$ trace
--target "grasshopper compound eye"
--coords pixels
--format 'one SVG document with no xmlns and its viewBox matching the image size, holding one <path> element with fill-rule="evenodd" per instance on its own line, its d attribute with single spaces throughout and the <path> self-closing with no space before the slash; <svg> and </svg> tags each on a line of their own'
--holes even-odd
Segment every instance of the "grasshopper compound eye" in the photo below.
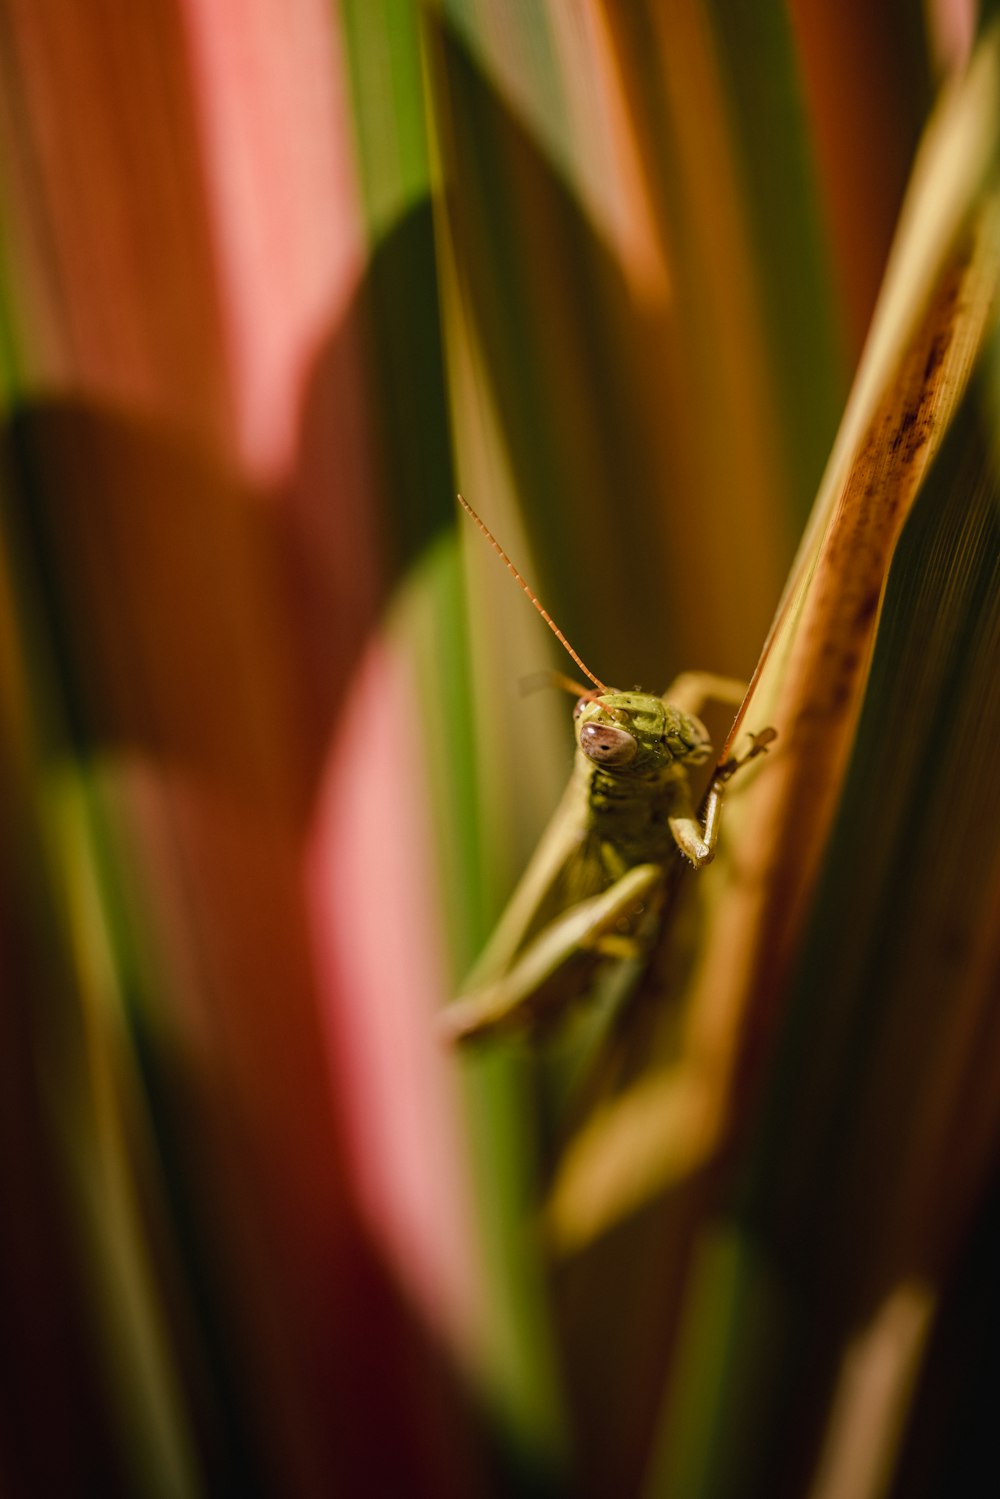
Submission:
<svg viewBox="0 0 1000 1499">
<path fill-rule="evenodd" d="M 593 763 L 617 768 L 627 765 L 635 758 L 638 748 L 635 738 L 626 730 L 603 724 L 588 723 L 580 730 L 579 745 Z"/>
</svg>

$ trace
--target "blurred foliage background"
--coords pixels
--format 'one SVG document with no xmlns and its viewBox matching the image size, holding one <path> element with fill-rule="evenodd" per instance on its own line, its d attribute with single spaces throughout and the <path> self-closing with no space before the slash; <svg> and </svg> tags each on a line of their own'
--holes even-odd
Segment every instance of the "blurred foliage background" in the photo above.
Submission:
<svg viewBox="0 0 1000 1499">
<path fill-rule="evenodd" d="M 0 690 L 3 718 L 0 1160 L 4 1196 L 0 1485 L 7 1494 L 795 1496 L 836 1499 L 966 1493 L 993 1452 L 1000 1065 L 1000 808 L 993 769 L 1000 718 L 995 291 L 996 39 L 973 5 L 466 0 L 5 0 L 0 10 L 0 290 L 3 412 Z M 779 704 L 775 789 L 797 779 L 825 810 L 802 845 L 782 791 L 734 810 L 732 850 L 693 902 L 686 983 L 652 998 L 664 1025 L 605 1100 L 612 1139 L 651 1164 L 636 1188 L 595 1185 L 587 1156 L 569 1186 L 596 1213 L 561 1249 L 544 1227 L 567 1141 L 560 1056 L 514 1041 L 456 1061 L 436 1041 L 432 1021 L 478 953 L 566 780 L 573 747 L 564 700 L 518 686 L 559 654 L 527 603 L 454 505 L 462 488 L 603 680 L 660 691 L 687 667 L 751 677 L 784 597 L 760 710 Z M 838 623 L 869 534 L 845 529 L 828 605 L 811 577 L 834 505 L 813 512 L 894 246 L 889 347 L 863 365 L 896 415 L 843 429 L 870 466 L 852 502 L 875 523 L 897 503 L 896 454 L 927 444 L 874 575 L 861 644 Z M 699 1037 L 708 1044 L 713 1127 L 685 1154 L 676 1083 L 697 1079 Z M 952 155 L 924 151 L 918 214 L 899 215 L 938 98 L 966 120 Z M 730 913 L 765 847 L 770 859 L 738 945 Z M 840 753 L 822 761 L 807 747 L 822 710 L 838 716 Z M 949 399 L 917 399 L 945 359 Z"/>
</svg>

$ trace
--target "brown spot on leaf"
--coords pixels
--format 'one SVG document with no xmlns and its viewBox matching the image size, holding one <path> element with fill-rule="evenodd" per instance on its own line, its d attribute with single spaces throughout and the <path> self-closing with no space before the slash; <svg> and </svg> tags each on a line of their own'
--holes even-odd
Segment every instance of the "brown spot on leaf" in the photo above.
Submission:
<svg viewBox="0 0 1000 1499">
<path fill-rule="evenodd" d="M 876 612 L 878 608 L 881 596 L 881 588 L 872 588 L 863 596 L 858 605 L 855 614 L 855 625 L 861 626 L 869 622 Z"/>
</svg>

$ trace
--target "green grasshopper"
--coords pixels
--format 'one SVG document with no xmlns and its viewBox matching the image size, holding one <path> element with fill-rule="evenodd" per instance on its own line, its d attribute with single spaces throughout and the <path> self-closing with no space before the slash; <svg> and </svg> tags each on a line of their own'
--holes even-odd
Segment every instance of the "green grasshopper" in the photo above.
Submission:
<svg viewBox="0 0 1000 1499">
<path fill-rule="evenodd" d="M 688 770 L 706 762 L 713 750 L 702 720 L 676 704 L 695 699 L 741 700 L 743 684 L 694 672 L 683 675 L 666 696 L 609 690 L 583 663 L 477 513 L 460 494 L 459 500 L 593 687 L 589 690 L 557 678 L 581 694 L 574 710 L 577 750 L 570 784 L 483 954 L 466 980 L 462 995 L 440 1014 L 441 1033 L 452 1042 L 471 1042 L 498 1033 L 537 1025 L 586 992 L 599 968 L 610 960 L 644 959 L 659 925 L 667 872 L 678 851 L 699 869 L 714 857 L 724 792 L 734 773 L 762 753 L 777 735 L 772 728 L 751 736 L 751 747 L 741 758 L 724 762 L 715 772 L 704 801 L 704 821 L 699 821 L 692 804 Z"/>
</svg>

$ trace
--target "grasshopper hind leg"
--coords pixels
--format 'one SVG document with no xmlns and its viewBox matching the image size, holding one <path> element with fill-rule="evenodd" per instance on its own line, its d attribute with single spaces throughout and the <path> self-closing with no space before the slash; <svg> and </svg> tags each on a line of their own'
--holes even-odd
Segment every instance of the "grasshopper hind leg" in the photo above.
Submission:
<svg viewBox="0 0 1000 1499">
<path fill-rule="evenodd" d="M 744 680 L 702 671 L 689 671 L 680 674 L 663 695 L 664 701 L 696 717 L 701 717 L 706 706 L 713 702 L 738 708 L 747 692 L 747 684 Z"/>
</svg>

